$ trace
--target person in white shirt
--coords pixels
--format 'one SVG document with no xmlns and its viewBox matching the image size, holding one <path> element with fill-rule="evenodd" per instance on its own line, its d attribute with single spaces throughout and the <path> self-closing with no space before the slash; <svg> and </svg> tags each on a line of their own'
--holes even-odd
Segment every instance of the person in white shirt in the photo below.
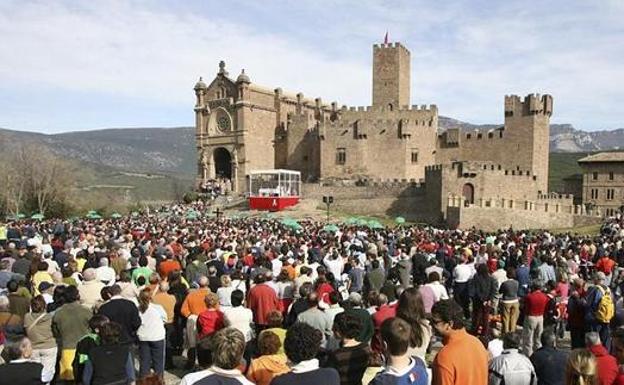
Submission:
<svg viewBox="0 0 624 385">
<path fill-rule="evenodd" d="M 232 281 L 229 275 L 225 274 L 220 277 L 221 285 L 222 286 L 217 289 L 217 293 L 219 300 L 220 306 L 227 307 L 231 306 L 231 294 L 235 289 L 232 285 Z"/>
<path fill-rule="evenodd" d="M 271 268 L 273 276 L 275 277 L 279 276 L 280 273 L 282 269 L 283 263 L 281 259 L 281 256 L 280 256 L 276 258 L 274 258 L 271 262 L 272 268 Z"/>
<path fill-rule="evenodd" d="M 58 263 L 54 260 L 52 258 L 52 251 L 48 253 L 44 254 L 44 262 L 48 265 L 48 269 L 47 272 L 51 275 L 55 273 L 55 272 L 59 272 L 60 270 Z"/>
<path fill-rule="evenodd" d="M 246 342 L 250 341 L 253 337 L 253 314 L 251 310 L 243 306 L 244 294 L 241 290 L 234 290 L 231 295 L 231 306 L 221 308 L 222 313 L 223 312 L 229 326 L 241 331 L 245 337 Z"/>
<path fill-rule="evenodd" d="M 116 274 L 114 269 L 109 266 L 108 258 L 104 257 L 99 260 L 99 267 L 95 269 L 96 275 L 96 279 L 102 282 L 108 286 L 112 286 L 116 280 Z"/>
<path fill-rule="evenodd" d="M 165 341 L 166 333 L 164 325 L 167 319 L 166 313 L 162 306 L 151 302 L 152 297 L 152 293 L 151 289 L 147 288 L 141 291 L 138 298 L 139 306 L 139 315 L 141 319 L 141 324 L 137 331 L 137 335 L 139 340 L 139 360 L 140 364 L 139 377 L 143 377 L 150 373 L 150 369 L 153 369 L 156 374 L 161 377 L 164 375 L 165 353 Z"/>
<path fill-rule="evenodd" d="M 328 269 L 334 276 L 337 280 L 341 279 L 343 269 L 344 269 L 345 262 L 342 257 L 339 256 L 337 252 L 332 249 L 330 249 L 329 253 L 324 257 L 323 262 Z"/>
<path fill-rule="evenodd" d="M 428 283 L 424 285 L 432 289 L 434 296 L 434 304 L 441 300 L 445 299 L 449 299 L 447 291 L 444 285 L 440 281 L 440 275 L 435 271 L 428 274 Z"/>
</svg>

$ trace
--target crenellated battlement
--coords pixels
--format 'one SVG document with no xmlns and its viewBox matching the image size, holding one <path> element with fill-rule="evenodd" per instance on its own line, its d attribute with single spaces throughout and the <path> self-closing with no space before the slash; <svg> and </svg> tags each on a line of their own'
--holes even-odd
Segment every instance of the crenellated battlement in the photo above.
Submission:
<svg viewBox="0 0 624 385">
<path fill-rule="evenodd" d="M 431 104 L 429 105 L 424 104 L 420 105 L 407 105 L 396 107 L 390 108 L 386 106 L 349 106 L 343 105 L 341 108 L 342 111 L 359 112 L 377 112 L 386 113 L 393 112 L 397 113 L 398 112 L 415 111 L 436 113 L 437 115 L 438 109 L 436 104 Z"/>
<path fill-rule="evenodd" d="M 382 43 L 380 44 L 374 44 L 373 47 L 374 52 L 382 50 L 400 50 L 404 51 L 408 53 L 410 52 L 406 47 L 399 42 L 390 42 L 386 44 Z"/>
<path fill-rule="evenodd" d="M 461 139 L 466 141 L 477 140 L 490 140 L 503 139 L 505 138 L 504 131 L 504 127 L 500 127 L 498 128 L 485 130 L 483 129 L 477 129 L 469 131 L 461 132 Z"/>
<path fill-rule="evenodd" d="M 504 101 L 505 113 L 505 117 L 529 116 L 532 115 L 545 115 L 551 117 L 553 110 L 553 99 L 551 95 L 530 94 L 522 99 L 517 95 L 506 95 Z"/>
<path fill-rule="evenodd" d="M 440 164 L 435 164 L 437 165 L 433 165 L 425 166 L 425 172 L 432 172 L 441 171 L 444 167 L 444 165 Z"/>
</svg>

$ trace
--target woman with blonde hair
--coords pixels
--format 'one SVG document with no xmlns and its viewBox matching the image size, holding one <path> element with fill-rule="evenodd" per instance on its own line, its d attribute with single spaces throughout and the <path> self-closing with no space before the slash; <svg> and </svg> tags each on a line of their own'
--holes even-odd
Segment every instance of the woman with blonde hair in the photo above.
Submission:
<svg viewBox="0 0 624 385">
<path fill-rule="evenodd" d="M 597 367 L 596 360 L 592 353 L 585 349 L 575 349 L 570 354 L 566 365 L 565 384 L 568 385 L 593 385 L 597 384 Z"/>
<path fill-rule="evenodd" d="M 220 278 L 221 286 L 217 289 L 216 293 L 219 299 L 219 304 L 222 306 L 231 306 L 231 293 L 236 289 L 232 285 L 232 281 L 230 276 L 224 273 Z"/>
</svg>

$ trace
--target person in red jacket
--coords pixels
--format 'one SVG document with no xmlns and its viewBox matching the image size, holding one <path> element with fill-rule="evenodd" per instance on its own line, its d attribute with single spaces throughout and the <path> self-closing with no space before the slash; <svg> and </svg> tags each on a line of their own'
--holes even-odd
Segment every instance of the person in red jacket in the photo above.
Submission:
<svg viewBox="0 0 624 385">
<path fill-rule="evenodd" d="M 523 346 L 523 353 L 529 358 L 533 352 L 541 347 L 541 336 L 543 329 L 544 315 L 549 298 L 542 290 L 542 286 L 541 282 L 537 281 L 531 284 L 531 291 L 524 299 L 524 309 L 525 319 L 523 327 L 524 331 Z"/>
<path fill-rule="evenodd" d="M 614 260 L 607 255 L 603 255 L 596 263 L 595 266 L 596 270 L 604 273 L 606 277 L 605 285 L 609 286 L 611 282 L 613 270 L 616 264 Z"/>
<path fill-rule="evenodd" d="M 610 355 L 606 348 L 601 344 L 600 335 L 596 332 L 587 332 L 585 336 L 585 340 L 587 348 L 596 358 L 597 366 L 597 373 L 598 381 L 596 385 L 612 385 L 618 375 L 618 366 L 616 358 L 614 356 Z"/>
<path fill-rule="evenodd" d="M 268 323 L 268 314 L 273 311 L 280 311 L 280 302 L 274 289 L 265 283 L 266 279 L 265 275 L 261 273 L 257 275 L 254 281 L 255 285 L 250 290 L 248 296 L 248 307 L 252 310 L 254 317 L 254 322 L 258 331 L 260 331 L 267 327 Z"/>
<path fill-rule="evenodd" d="M 619 370 L 615 379 L 612 385 L 624 385 L 624 364 L 624 346 L 624 329 L 616 329 L 612 336 L 612 346 L 618 363 L 622 365 Z"/>
</svg>

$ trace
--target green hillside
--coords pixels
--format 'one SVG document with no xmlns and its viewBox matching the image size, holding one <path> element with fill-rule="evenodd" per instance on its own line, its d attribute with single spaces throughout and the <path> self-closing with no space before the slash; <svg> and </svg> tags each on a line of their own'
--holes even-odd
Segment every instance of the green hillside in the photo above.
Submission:
<svg viewBox="0 0 624 385">
<path fill-rule="evenodd" d="M 582 171 L 577 162 L 577 160 L 588 155 L 588 153 L 557 153 L 551 152 L 549 160 L 549 191 L 558 192 L 563 188 L 563 178 L 567 177 L 574 174 L 580 174 Z"/>
</svg>

